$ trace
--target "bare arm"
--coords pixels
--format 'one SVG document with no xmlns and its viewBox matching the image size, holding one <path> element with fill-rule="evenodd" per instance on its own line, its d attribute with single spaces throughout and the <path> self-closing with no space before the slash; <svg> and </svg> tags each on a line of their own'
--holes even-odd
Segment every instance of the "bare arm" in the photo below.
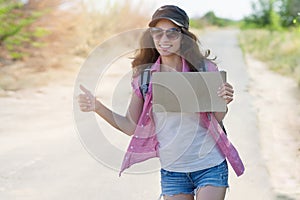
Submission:
<svg viewBox="0 0 300 200">
<path fill-rule="evenodd" d="M 218 96 L 222 97 L 225 101 L 226 101 L 227 105 L 232 101 L 233 101 L 233 95 L 234 91 L 232 86 L 228 83 L 224 83 L 220 88 L 218 92 Z M 221 122 L 224 118 L 228 110 L 228 107 L 226 107 L 226 112 L 215 112 L 214 114 L 218 122 Z"/>
<path fill-rule="evenodd" d="M 111 125 L 117 129 L 128 135 L 133 135 L 135 129 L 138 122 L 139 117 L 142 111 L 143 105 L 143 100 L 140 98 L 134 93 L 133 92 L 132 96 L 127 112 L 125 116 L 123 116 L 114 112 L 108 108 L 104 105 L 91 94 L 91 92 L 82 86 L 80 86 L 80 87 L 83 92 L 83 93 L 78 96 L 78 101 L 81 111 L 86 112 L 95 112 L 105 120 Z"/>
</svg>

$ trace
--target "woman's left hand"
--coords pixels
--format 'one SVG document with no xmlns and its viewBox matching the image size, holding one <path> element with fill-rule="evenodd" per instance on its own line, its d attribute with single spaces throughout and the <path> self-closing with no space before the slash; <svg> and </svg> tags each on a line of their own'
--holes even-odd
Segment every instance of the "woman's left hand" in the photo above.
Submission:
<svg viewBox="0 0 300 200">
<path fill-rule="evenodd" d="M 223 83 L 219 89 L 217 93 L 219 97 L 222 97 L 226 102 L 228 104 L 233 100 L 233 96 L 234 92 L 233 87 L 228 83 Z"/>
</svg>

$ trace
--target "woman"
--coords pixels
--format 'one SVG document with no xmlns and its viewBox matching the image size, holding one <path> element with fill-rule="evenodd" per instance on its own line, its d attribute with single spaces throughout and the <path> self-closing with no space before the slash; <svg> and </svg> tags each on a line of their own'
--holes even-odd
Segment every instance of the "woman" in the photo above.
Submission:
<svg viewBox="0 0 300 200">
<path fill-rule="evenodd" d="M 202 55 L 199 49 L 196 36 L 189 31 L 189 19 L 185 11 L 176 6 L 170 5 L 166 5 L 158 9 L 153 15 L 149 27 L 145 32 L 141 39 L 141 48 L 133 60 L 132 65 L 134 71 L 132 84 L 133 88 L 133 92 L 129 106 L 126 115 L 122 116 L 112 111 L 106 107 L 98 100 L 85 88 L 81 86 L 81 88 L 84 93 L 79 95 L 79 100 L 80 109 L 84 112 L 94 111 L 114 127 L 132 137 L 131 141 L 123 161 L 121 172 L 133 164 L 155 157 L 159 157 L 161 164 L 161 181 L 162 195 L 164 199 L 173 200 L 193 200 L 195 195 L 197 200 L 201 199 L 220 200 L 224 199 L 228 182 L 228 169 L 226 160 L 213 138 L 208 132 L 208 127 L 199 118 L 199 113 L 153 113 L 151 109 L 152 105 L 152 88 L 150 83 L 146 96 L 142 95 L 140 87 L 141 72 L 151 63 L 150 72 L 163 72 L 176 71 L 180 72 L 195 71 L 217 71 L 216 66 L 206 57 L 209 55 Z M 218 94 L 228 105 L 233 99 L 233 89 L 230 84 L 226 83 L 220 86 Z M 224 119 L 226 112 L 216 112 L 211 116 L 219 122 Z M 208 66 L 207 70 L 204 66 Z"/>
</svg>

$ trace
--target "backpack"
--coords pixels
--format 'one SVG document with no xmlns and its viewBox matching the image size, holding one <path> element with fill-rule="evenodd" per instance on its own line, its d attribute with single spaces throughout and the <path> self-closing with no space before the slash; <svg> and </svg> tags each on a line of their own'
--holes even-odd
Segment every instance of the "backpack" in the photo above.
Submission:
<svg viewBox="0 0 300 200">
<path fill-rule="evenodd" d="M 151 65 L 147 67 L 142 71 L 141 75 L 140 86 L 139 88 L 141 93 L 143 97 L 144 100 L 148 91 L 150 81 L 151 77 L 151 66 L 153 65 Z M 220 122 L 219 123 L 226 135 L 227 135 L 227 134 L 226 130 L 222 121 Z M 207 61 L 206 63 L 204 60 L 204 72 L 208 71 Z"/>
</svg>

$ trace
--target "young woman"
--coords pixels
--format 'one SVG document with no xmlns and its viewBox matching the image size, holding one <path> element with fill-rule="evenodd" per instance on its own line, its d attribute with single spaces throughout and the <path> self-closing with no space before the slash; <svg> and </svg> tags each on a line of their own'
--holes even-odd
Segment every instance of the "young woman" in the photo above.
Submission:
<svg viewBox="0 0 300 200">
<path fill-rule="evenodd" d="M 133 92 L 126 116 L 122 116 L 113 112 L 93 96 L 90 91 L 81 86 L 83 93 L 79 95 L 79 101 L 80 109 L 84 112 L 95 112 L 114 127 L 132 137 L 122 165 L 121 172 L 133 164 L 155 157 L 159 157 L 161 165 L 161 186 L 163 199 L 174 200 L 193 200 L 195 195 L 197 200 L 223 200 L 228 186 L 228 167 L 224 156 L 213 138 L 208 132 L 208 126 L 202 121 L 203 117 L 199 117 L 199 113 L 156 113 L 152 112 L 152 91 L 151 80 L 146 97 L 142 95 L 140 88 L 141 72 L 151 63 L 150 72 L 167 72 L 172 71 L 185 72 L 190 71 L 194 72 L 201 71 L 217 71 L 215 64 L 208 59 L 206 55 L 201 54 L 196 36 L 189 31 L 189 19 L 185 11 L 176 6 L 168 5 L 161 7 L 154 13 L 147 29 L 141 39 L 141 46 L 132 63 L 134 73 L 132 82 Z M 218 94 L 228 105 L 233 99 L 233 89 L 230 84 L 226 83 L 220 86 Z M 215 112 L 210 116 L 220 122 L 224 119 L 226 112 Z"/>
</svg>

